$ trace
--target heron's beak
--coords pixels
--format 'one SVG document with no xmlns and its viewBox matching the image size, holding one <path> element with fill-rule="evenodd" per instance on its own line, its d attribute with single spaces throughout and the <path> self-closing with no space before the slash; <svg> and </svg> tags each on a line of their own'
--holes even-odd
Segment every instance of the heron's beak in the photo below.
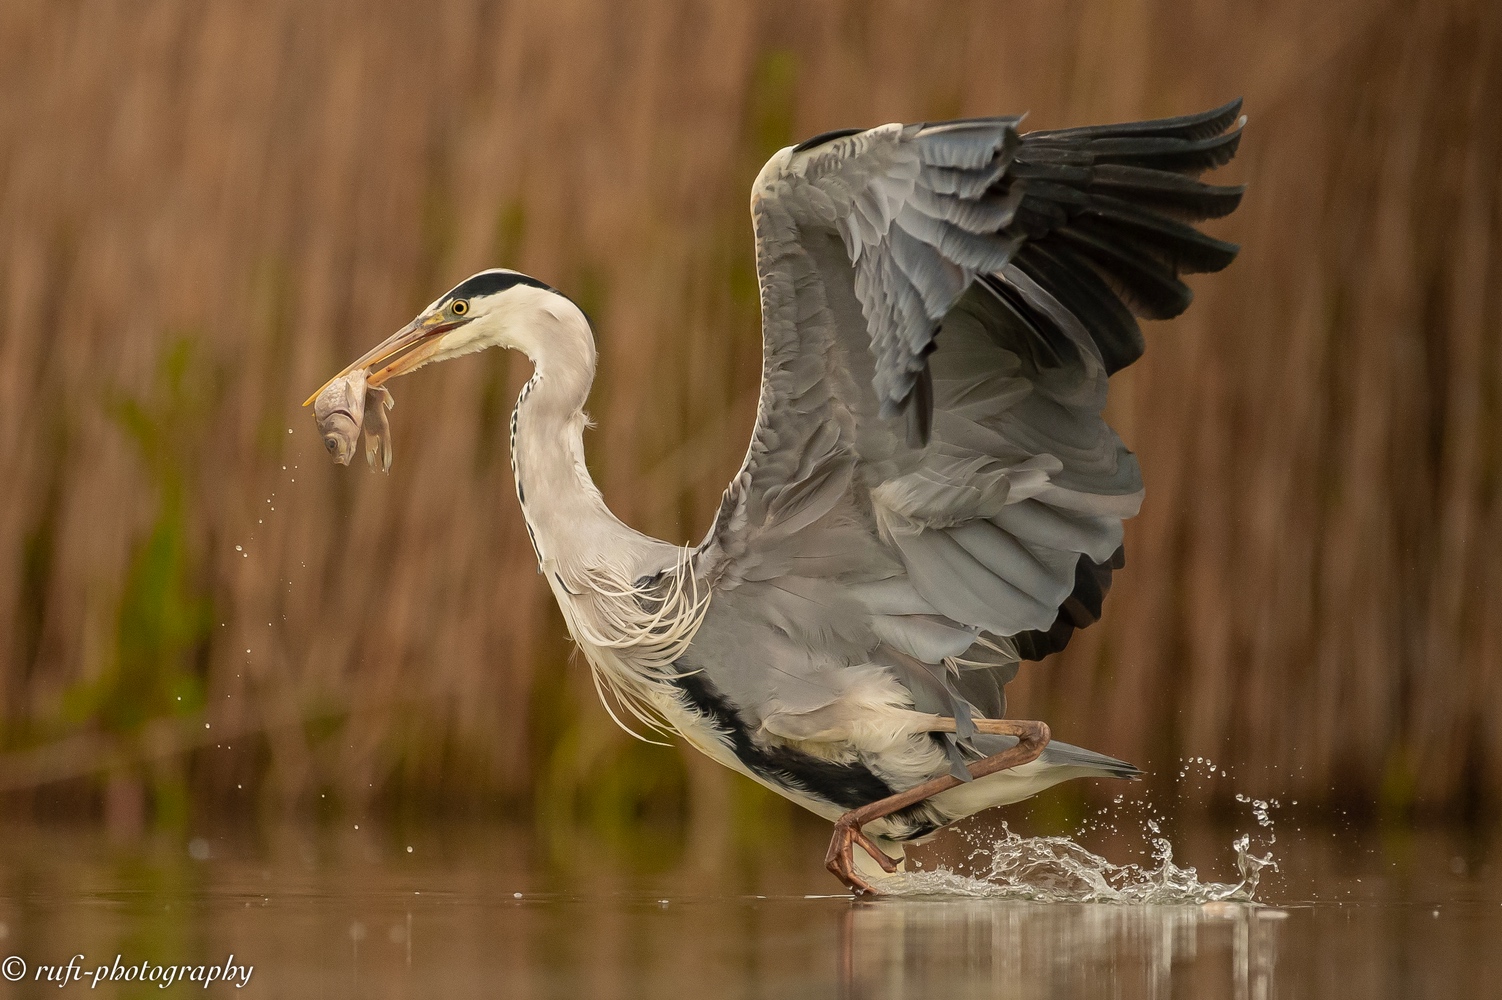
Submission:
<svg viewBox="0 0 1502 1000">
<path fill-rule="evenodd" d="M 403 374 L 421 365 L 437 351 L 440 336 L 468 321 L 445 317 L 441 312 L 420 316 L 334 376 L 304 402 L 304 406 L 311 404 L 329 385 L 353 371 L 361 369 L 375 369 L 385 362 L 385 367 L 372 371 L 367 380 L 367 385 L 374 387 L 393 377 Z"/>
</svg>

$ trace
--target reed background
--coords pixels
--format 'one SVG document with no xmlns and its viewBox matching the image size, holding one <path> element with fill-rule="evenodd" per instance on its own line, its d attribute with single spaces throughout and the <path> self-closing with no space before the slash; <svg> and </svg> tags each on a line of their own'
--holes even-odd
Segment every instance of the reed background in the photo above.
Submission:
<svg viewBox="0 0 1502 1000">
<path fill-rule="evenodd" d="M 1250 120 L 1239 158 L 1217 178 L 1251 185 L 1243 208 L 1213 231 L 1246 247 L 1230 271 L 1193 279 L 1198 301 L 1183 320 L 1150 326 L 1147 358 L 1115 381 L 1111 418 L 1142 459 L 1149 490 L 1102 623 L 1012 686 L 1014 715 L 1046 718 L 1060 735 L 1153 768 L 1155 789 L 1213 806 L 1238 790 L 1394 814 L 1480 814 L 1502 799 L 1502 129 L 1502 7 L 1480 0 L 1221 3 L 1145 0 L 978 3 L 403 2 L 17 0 L 0 6 L 0 779 L 8 812 L 103 814 L 120 827 L 209 815 L 398 809 L 579 815 L 606 829 L 666 814 L 720 823 L 778 814 L 770 801 L 708 763 L 623 738 L 600 710 L 534 565 L 513 495 L 503 427 L 527 363 L 497 353 L 429 370 L 396 386 L 396 463 L 389 476 L 330 466 L 300 400 L 444 289 L 482 266 L 513 265 L 568 291 L 594 318 L 602 356 L 589 458 L 611 506 L 634 527 L 677 541 L 698 540 L 744 450 L 754 412 L 761 351 L 746 192 L 774 149 L 829 127 L 1030 110 L 1032 128 L 1189 113 L 1244 94 Z M 1181 782 L 1181 758 L 1205 755 L 1226 777 Z"/>
</svg>

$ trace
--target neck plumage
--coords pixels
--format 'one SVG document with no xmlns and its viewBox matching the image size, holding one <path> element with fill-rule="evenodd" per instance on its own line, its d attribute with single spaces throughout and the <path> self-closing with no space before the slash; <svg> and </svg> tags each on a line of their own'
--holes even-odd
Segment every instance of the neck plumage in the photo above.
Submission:
<svg viewBox="0 0 1502 1000">
<path fill-rule="evenodd" d="M 581 572 L 600 565 L 614 565 L 623 571 L 636 572 L 645 555 L 664 543 L 645 537 L 617 519 L 607 507 L 585 464 L 582 437 L 588 422 L 584 407 L 595 374 L 596 353 L 592 335 L 582 313 L 572 307 L 534 310 L 512 322 L 516 341 L 534 363 L 535 373 L 522 389 L 511 418 L 510 448 L 517 493 L 542 573 L 567 585 Z"/>
<path fill-rule="evenodd" d="M 595 347 L 586 319 L 575 306 L 555 296 L 532 308 L 520 305 L 507 324 L 507 344 L 526 351 L 536 370 L 520 394 L 511 422 L 511 452 L 518 496 L 538 560 L 573 637 L 584 652 L 607 709 L 615 717 L 612 701 L 652 725 L 675 696 L 662 694 L 662 684 L 689 645 L 708 608 L 708 594 L 687 571 L 689 551 L 632 530 L 609 511 L 585 466 L 582 438 L 587 419 L 583 409 L 595 372 Z"/>
</svg>

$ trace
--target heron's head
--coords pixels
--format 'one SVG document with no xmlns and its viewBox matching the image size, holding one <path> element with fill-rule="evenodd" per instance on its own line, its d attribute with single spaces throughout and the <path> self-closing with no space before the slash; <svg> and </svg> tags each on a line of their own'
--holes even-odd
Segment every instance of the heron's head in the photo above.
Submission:
<svg viewBox="0 0 1502 1000">
<path fill-rule="evenodd" d="M 473 275 L 430 304 L 408 324 L 332 378 L 326 385 L 356 370 L 369 369 L 368 385 L 375 386 L 425 365 L 496 346 L 520 349 L 535 358 L 542 345 L 534 342 L 543 332 L 535 321 L 539 313 L 583 318 L 574 304 L 563 295 L 541 281 L 515 271 L 495 268 Z"/>
</svg>

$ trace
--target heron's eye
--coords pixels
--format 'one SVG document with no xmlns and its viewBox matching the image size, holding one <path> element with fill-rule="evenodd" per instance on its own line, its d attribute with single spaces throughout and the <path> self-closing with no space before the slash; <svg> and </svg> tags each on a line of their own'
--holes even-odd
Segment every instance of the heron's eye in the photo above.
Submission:
<svg viewBox="0 0 1502 1000">
<path fill-rule="evenodd" d="M 450 308 L 453 314 L 457 316 L 465 315 L 468 312 L 469 306 L 466 300 L 456 300 L 451 303 Z"/>
</svg>

